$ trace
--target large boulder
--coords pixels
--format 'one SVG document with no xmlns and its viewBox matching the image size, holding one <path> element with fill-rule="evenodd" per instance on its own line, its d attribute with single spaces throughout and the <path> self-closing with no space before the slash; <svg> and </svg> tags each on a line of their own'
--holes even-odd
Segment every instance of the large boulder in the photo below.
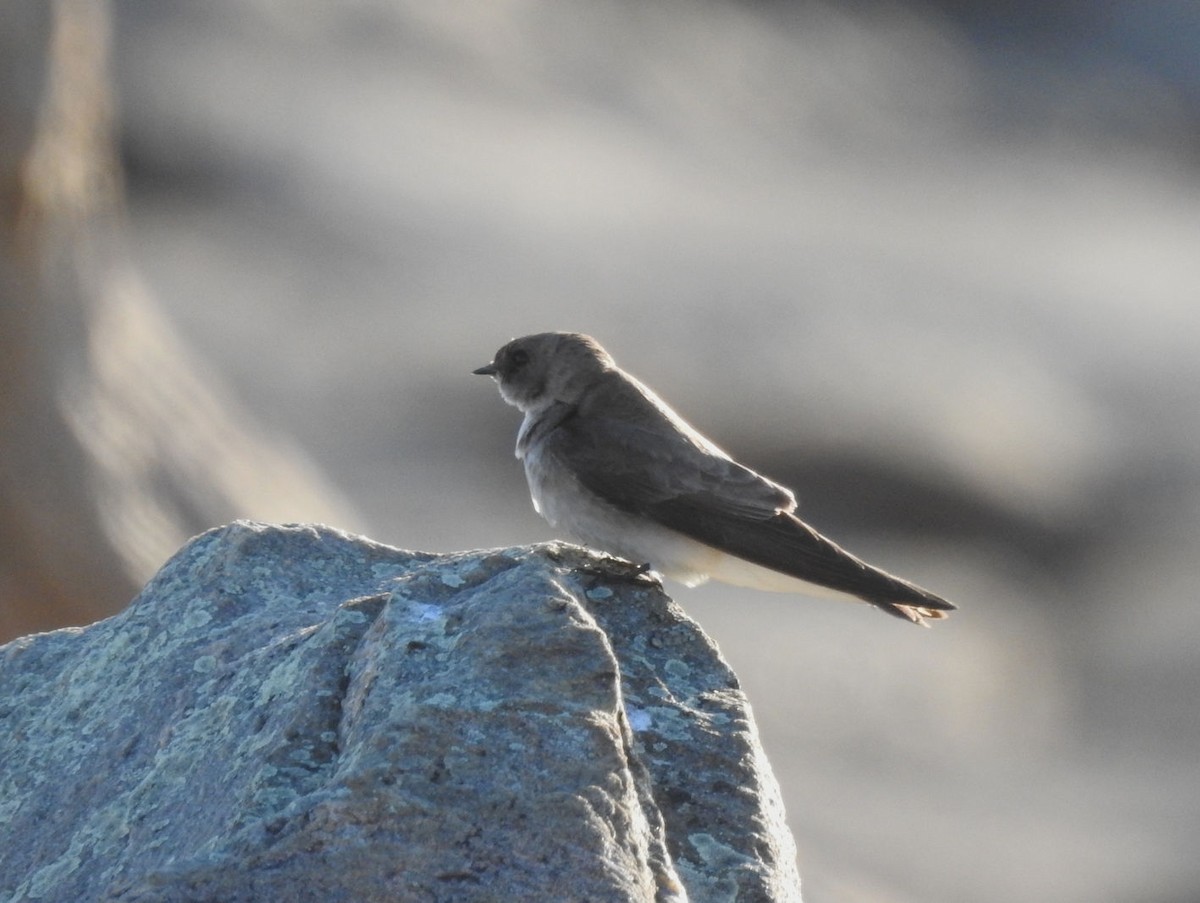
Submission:
<svg viewBox="0 0 1200 903">
<path fill-rule="evenodd" d="M 556 545 L 443 555 L 405 552 L 322 527 L 234 524 L 193 539 L 167 564 L 123 613 L 88 627 L 30 636 L 0 647 L 0 899 L 53 901 L 478 900 L 799 900 L 794 847 L 745 696 L 713 644 L 655 583 L 572 546 Z"/>
</svg>

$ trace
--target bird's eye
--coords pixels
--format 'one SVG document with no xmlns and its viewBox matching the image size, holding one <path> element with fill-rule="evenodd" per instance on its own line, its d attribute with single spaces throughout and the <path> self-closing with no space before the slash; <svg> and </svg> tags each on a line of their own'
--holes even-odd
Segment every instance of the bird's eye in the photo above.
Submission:
<svg viewBox="0 0 1200 903">
<path fill-rule="evenodd" d="M 516 349 L 511 353 L 509 358 L 510 362 L 514 368 L 519 368 L 528 364 L 530 357 L 529 353 L 523 349 Z"/>
</svg>

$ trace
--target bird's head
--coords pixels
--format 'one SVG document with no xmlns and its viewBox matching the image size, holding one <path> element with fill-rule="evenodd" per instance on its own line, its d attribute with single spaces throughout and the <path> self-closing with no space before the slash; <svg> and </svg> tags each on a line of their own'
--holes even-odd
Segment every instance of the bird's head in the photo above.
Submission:
<svg viewBox="0 0 1200 903">
<path fill-rule="evenodd" d="M 509 342 L 497 351 L 491 363 L 474 370 L 475 374 L 491 376 L 496 380 L 500 392 L 505 401 L 525 412 L 542 409 L 556 402 L 575 404 L 598 376 L 615 366 L 607 352 L 591 337 L 576 333 L 549 332 L 522 337 Z"/>
</svg>

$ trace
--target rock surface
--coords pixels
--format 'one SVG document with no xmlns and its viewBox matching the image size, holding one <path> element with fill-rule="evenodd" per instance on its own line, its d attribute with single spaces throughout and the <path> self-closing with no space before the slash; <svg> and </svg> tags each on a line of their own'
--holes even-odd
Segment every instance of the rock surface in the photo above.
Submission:
<svg viewBox="0 0 1200 903">
<path fill-rule="evenodd" d="M 618 574 L 576 547 L 555 545 L 444 555 L 404 552 L 322 527 L 273 527 L 240 522 L 202 535 L 180 550 L 124 613 L 94 625 L 21 638 L 0 649 L 0 899 L 53 901 L 464 900 L 799 900 L 794 847 L 746 699 L 713 644 L 654 583 Z"/>
</svg>

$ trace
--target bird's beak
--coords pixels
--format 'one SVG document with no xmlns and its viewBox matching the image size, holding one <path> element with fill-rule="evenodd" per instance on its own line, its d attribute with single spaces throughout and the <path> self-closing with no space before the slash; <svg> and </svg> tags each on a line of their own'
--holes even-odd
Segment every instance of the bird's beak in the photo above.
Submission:
<svg viewBox="0 0 1200 903">
<path fill-rule="evenodd" d="M 472 371 L 472 373 L 478 375 L 495 376 L 498 372 L 498 371 L 494 364 L 490 363 Z"/>
</svg>

